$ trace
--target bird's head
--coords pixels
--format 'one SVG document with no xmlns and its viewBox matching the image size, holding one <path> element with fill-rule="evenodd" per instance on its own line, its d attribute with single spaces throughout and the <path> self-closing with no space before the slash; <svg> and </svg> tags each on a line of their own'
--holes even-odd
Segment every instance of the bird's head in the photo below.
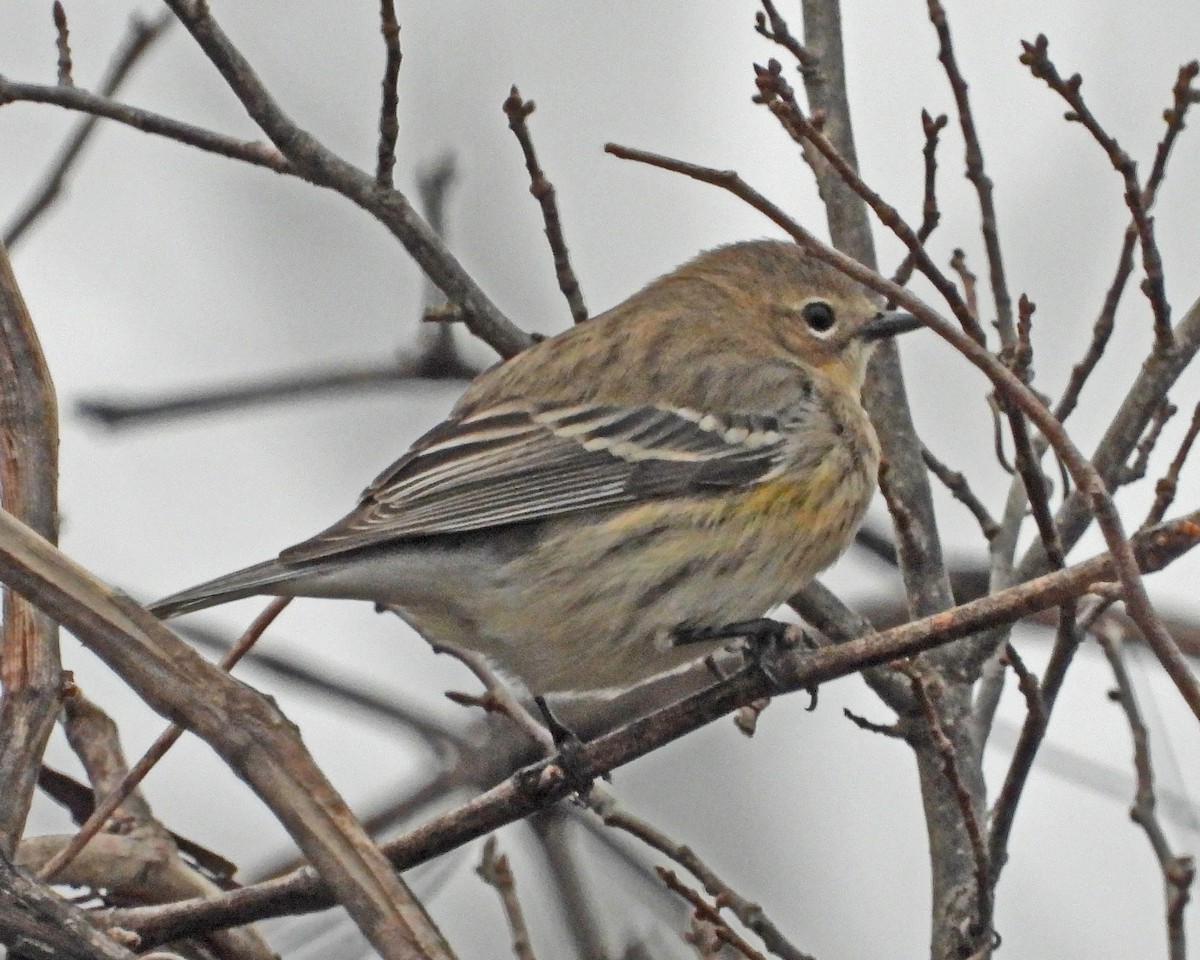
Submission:
<svg viewBox="0 0 1200 960">
<path fill-rule="evenodd" d="M 920 321 L 907 312 L 883 310 L 877 296 L 833 268 L 814 259 L 793 243 L 763 240 L 738 243 L 709 252 L 692 262 L 697 274 L 717 282 L 735 299 L 739 316 L 757 338 L 771 342 L 779 355 L 813 368 L 858 392 L 861 388 L 873 347 L 881 340 L 921 327 Z"/>
</svg>

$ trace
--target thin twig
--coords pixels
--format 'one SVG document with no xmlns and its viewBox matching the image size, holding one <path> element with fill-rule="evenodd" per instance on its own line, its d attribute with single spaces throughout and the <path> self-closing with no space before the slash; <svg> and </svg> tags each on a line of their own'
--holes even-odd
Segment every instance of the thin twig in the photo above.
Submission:
<svg viewBox="0 0 1200 960">
<path fill-rule="evenodd" d="M 917 268 L 933 283 L 965 330 L 979 345 L 986 342 L 984 331 L 953 285 L 930 260 L 914 230 L 904 221 L 898 211 L 867 185 L 824 135 L 800 110 L 791 87 L 783 77 L 779 62 L 771 59 L 766 67 L 755 66 L 758 95 L 755 100 L 768 106 L 789 135 L 799 143 L 811 142 L 852 190 L 860 196 L 882 221 L 907 246 Z M 699 168 L 686 164 L 682 167 L 663 167 L 685 173 L 684 167 Z M 691 173 L 697 179 L 704 179 Z"/>
<path fill-rule="evenodd" d="M 48 86 L 16 82 L 0 76 L 0 105 L 21 101 L 50 104 L 118 122 L 142 131 L 167 138 L 192 147 L 283 173 L 296 174 L 295 168 L 275 146 L 230 137 L 149 111 L 129 106 L 104 96 L 91 93 L 76 87 Z"/>
<path fill-rule="evenodd" d="M 976 519 L 985 538 L 990 541 L 998 529 L 998 525 L 985 506 L 975 494 L 966 478 L 962 473 L 953 470 L 935 456 L 927 447 L 922 446 L 922 456 L 927 466 L 946 487 L 955 498 L 967 508 Z"/>
<path fill-rule="evenodd" d="M 109 793 L 98 800 L 96 807 L 69 843 L 65 846 L 41 868 L 37 878 L 48 883 L 85 848 L 87 844 L 105 825 L 110 817 L 134 791 L 186 730 L 181 725 L 171 724 L 158 737 L 147 751 Z M 228 671 L 245 655 L 288 604 L 291 598 L 275 598 L 255 619 L 237 642 L 220 661 L 219 668 Z"/>
<path fill-rule="evenodd" d="M 1200 431 L 1200 402 L 1194 410 L 1190 425 L 1165 475 L 1156 484 L 1155 489 L 1156 495 L 1155 500 L 1142 526 L 1144 529 L 1160 521 L 1175 498 L 1180 474 Z"/>
<path fill-rule="evenodd" d="M 10 249 L 17 243 L 27 230 L 60 196 L 68 175 L 98 126 L 100 117 L 93 115 L 80 121 L 52 162 L 44 181 L 24 203 L 5 229 L 4 242 Z M 137 62 L 163 32 L 173 17 L 167 12 L 153 20 L 145 20 L 137 16 L 133 17 L 127 35 L 111 59 L 99 86 L 100 97 L 111 97 L 121 86 Z"/>
<path fill-rule="evenodd" d="M 763 911 L 761 906 L 742 897 L 724 881 L 688 846 L 678 843 L 644 820 L 620 809 L 611 795 L 594 792 L 587 803 L 607 826 L 625 831 L 686 869 L 702 884 L 706 892 L 732 911 L 739 921 L 760 938 L 768 951 L 786 960 L 813 960 L 810 956 L 793 945 Z"/>
<path fill-rule="evenodd" d="M 1159 405 L 1200 350 L 1200 300 L 1196 300 L 1174 328 L 1175 349 L 1167 352 L 1152 351 L 1143 363 L 1094 452 L 1092 462 L 1101 481 L 1107 486 L 1113 483 L 1121 468 L 1128 460 Z M 1090 492 L 1076 488 L 1058 510 L 1056 520 L 1065 548 L 1075 545 L 1094 518 Z M 1024 579 L 1044 571 L 1046 567 L 1044 554 L 1038 542 L 1029 548 L 1017 567 L 1015 578 Z"/>
<path fill-rule="evenodd" d="M 683 897 L 695 910 L 695 918 L 712 926 L 712 931 L 719 940 L 731 946 L 749 960 L 765 960 L 764 955 L 755 949 L 729 926 L 719 912 L 719 907 L 706 902 L 701 894 L 687 886 L 672 870 L 657 866 L 656 872 L 668 888 Z"/>
<path fill-rule="evenodd" d="M 515 880 L 507 855 L 497 853 L 497 839 L 492 835 L 485 842 L 481 861 L 475 870 L 484 882 L 497 891 L 511 932 L 513 953 L 517 960 L 536 960 L 524 915 L 516 890 Z"/>
<path fill-rule="evenodd" d="M 843 715 L 858 727 L 866 732 L 877 734 L 894 739 L 904 739 L 904 734 L 897 723 L 881 724 L 871 721 L 865 717 L 855 713 L 848 708 L 843 708 Z"/>
<path fill-rule="evenodd" d="M 57 69 L 58 73 L 58 85 L 68 87 L 73 86 L 72 69 L 72 56 L 69 43 L 69 32 L 66 14 L 60 0 L 55 0 L 52 9 L 54 23 L 56 30 L 56 45 L 58 53 Z"/>
<path fill-rule="evenodd" d="M 380 27 L 386 51 L 385 66 L 382 82 L 382 99 L 379 124 L 379 141 L 377 155 L 376 184 L 389 189 L 393 187 L 393 170 L 396 163 L 396 145 L 399 133 L 398 112 L 399 107 L 398 84 L 402 58 L 400 43 L 400 26 L 397 19 L 394 0 L 380 0 Z"/>
<path fill-rule="evenodd" d="M 996 459 L 1001 468 L 1011 476 L 1015 476 L 1016 471 L 1009 459 L 1005 449 L 1003 423 L 1001 415 L 1000 405 L 994 392 L 987 397 L 987 401 L 992 420 L 993 451 Z M 1022 502 L 1020 510 L 1023 517 L 1024 511 L 1024 505 Z"/>
<path fill-rule="evenodd" d="M 1098 121 L 1080 94 L 1082 79 L 1078 73 L 1064 80 L 1048 56 L 1048 39 L 1040 34 L 1033 43 L 1022 41 L 1024 51 L 1020 59 L 1035 77 L 1042 80 L 1065 100 L 1071 108 L 1066 115 L 1067 120 L 1080 123 L 1088 130 L 1104 150 L 1114 168 L 1122 176 L 1125 187 L 1125 199 L 1133 219 L 1142 251 L 1145 276 L 1142 289 L 1150 303 L 1153 313 L 1156 348 L 1161 351 L 1169 350 L 1174 344 L 1170 318 L 1170 306 L 1165 293 L 1162 262 L 1155 237 L 1153 219 L 1150 215 L 1145 192 L 1138 180 L 1135 163 Z"/>
<path fill-rule="evenodd" d="M 295 652 L 297 645 L 285 643 L 280 645 L 288 651 L 284 657 L 261 650 L 251 650 L 244 658 L 246 665 L 298 686 L 306 692 L 332 698 L 345 705 L 361 708 L 371 714 L 373 724 L 382 721 L 397 724 L 441 755 L 467 748 L 467 740 L 461 735 L 412 706 L 395 702 L 392 698 L 375 694 L 357 685 L 342 681 L 330 674 L 328 667 L 307 661 Z M 237 640 L 231 641 L 218 631 L 184 622 L 175 629 L 178 634 L 195 646 L 218 652 L 223 656 L 235 646 Z"/>
<path fill-rule="evenodd" d="M 949 264 L 950 268 L 959 276 L 963 291 L 963 298 L 971 315 L 978 319 L 977 277 L 970 269 L 967 263 L 965 251 L 961 248 L 954 248 Z"/>
<path fill-rule="evenodd" d="M 763 10 L 755 13 L 755 30 L 762 36 L 788 50 L 793 55 L 801 72 L 815 65 L 815 58 L 791 32 L 786 20 L 781 16 L 772 0 L 762 0 Z"/>
<path fill-rule="evenodd" d="M 1114 328 L 1116 311 L 1128 280 L 1133 270 L 1137 234 L 1134 226 L 1130 224 L 1124 235 L 1114 278 L 1107 291 L 1100 311 L 1095 322 L 1087 350 L 1079 362 L 1074 365 L 1063 393 L 1054 411 L 1057 418 L 1062 422 L 1074 411 L 1083 388 L 1102 357 L 1111 337 Z"/>
<path fill-rule="evenodd" d="M 1032 321 L 1036 306 L 1023 292 L 1018 301 L 1017 338 L 1011 352 L 1011 368 L 1027 385 L 1033 382 L 1033 370 Z"/>
<path fill-rule="evenodd" d="M 417 353 L 419 368 L 428 374 L 435 372 L 448 379 L 455 372 L 465 380 L 474 378 L 480 371 L 478 367 L 464 360 L 459 349 L 452 322 L 431 322 L 436 314 L 459 323 L 467 322 L 466 312 L 459 304 L 448 304 L 444 295 L 433 282 L 426 278 L 423 300 L 424 309 L 417 337 Z M 421 211 L 438 237 L 447 238 L 447 211 L 451 189 L 458 175 L 453 154 L 446 154 L 418 171 L 417 188 Z"/>
<path fill-rule="evenodd" d="M 989 270 L 989 278 L 997 315 L 997 327 L 1003 347 L 1012 348 L 1016 340 L 1010 295 L 1008 291 L 1000 245 L 993 194 L 993 183 L 984 170 L 984 160 L 968 96 L 968 87 L 957 62 L 946 14 L 940 0 L 928 0 L 928 11 L 939 40 L 938 58 L 946 73 L 955 101 L 965 145 L 966 175 L 976 190 L 980 208 L 980 223 Z"/>
<path fill-rule="evenodd" d="M 377 218 L 404 246 L 407 251 L 450 301 L 466 307 L 469 329 L 506 358 L 528 347 L 532 339 L 508 320 L 459 263 L 399 190 L 382 190 L 372 176 L 346 162 L 292 121 L 214 18 L 207 4 L 185 0 L 165 0 L 243 105 L 247 113 L 306 180 L 339 193 Z"/>
<path fill-rule="evenodd" d="M 1133 742 L 1136 783 L 1135 801 L 1129 815 L 1144 831 L 1154 852 L 1163 876 L 1167 902 L 1167 935 L 1170 960 L 1186 960 L 1186 938 L 1184 922 L 1184 908 L 1190 898 L 1190 889 L 1195 876 L 1195 864 L 1192 856 L 1181 856 L 1174 853 L 1157 814 L 1153 767 L 1150 749 L 1149 732 L 1143 720 L 1132 681 L 1125 663 L 1119 640 L 1112 632 L 1102 629 L 1097 631 L 1097 639 L 1110 663 L 1117 686 L 1113 696 L 1127 717 Z"/>
<path fill-rule="evenodd" d="M 168 5 L 194 36 L 250 113 L 273 141 L 273 146 L 243 141 L 75 89 L 18 83 L 0 77 L 0 105 L 18 100 L 48 103 L 110 119 L 205 150 L 294 176 L 336 192 L 370 213 L 399 240 L 431 279 L 454 302 L 463 306 L 467 328 L 506 358 L 530 346 L 532 338 L 509 321 L 466 272 L 399 191 L 380 188 L 373 177 L 336 156 L 287 117 L 212 18 L 206 4 L 167 0 Z"/>
<path fill-rule="evenodd" d="M 1003 783 L 992 811 L 989 838 L 989 854 L 995 880 L 1006 862 L 1008 840 L 1019 803 L 1030 772 L 1045 735 L 1050 717 L 1067 671 L 1082 638 L 1112 603 L 1111 598 L 1094 601 L 1083 616 L 1076 618 L 1075 597 L 1061 606 L 1057 634 L 1042 681 L 1037 687 L 1036 707 L 1026 692 L 1029 708 Z M 1030 678 L 1024 684 L 1031 685 L 1035 682 Z"/>
<path fill-rule="evenodd" d="M 340 395 L 360 390 L 391 389 L 420 380 L 464 380 L 470 377 L 471 368 L 456 364 L 447 364 L 440 358 L 406 354 L 382 364 L 367 364 L 311 371 L 262 379 L 255 382 L 239 383 L 195 389 L 157 398 L 127 399 L 116 397 L 80 398 L 75 405 L 77 415 L 111 428 L 140 426 L 174 418 L 244 409 L 255 406 L 329 394 Z"/>
<path fill-rule="evenodd" d="M 1166 424 L 1177 411 L 1177 407 L 1164 397 L 1155 413 L 1144 435 L 1138 442 L 1134 462 L 1126 466 L 1116 479 L 1116 486 L 1122 486 L 1141 480 L 1145 475 L 1150 457 Z"/>
<path fill-rule="evenodd" d="M 547 756 L 553 756 L 558 752 L 550 731 L 532 715 L 499 677 L 482 654 L 476 651 L 449 644 L 430 644 L 434 652 L 449 655 L 464 664 L 485 687 L 484 697 L 472 697 L 452 692 L 445 694 L 451 701 L 464 705 L 477 706 L 491 713 L 498 713 L 507 717 L 525 735 L 542 749 Z"/>
<path fill-rule="evenodd" d="M 1026 702 L 1027 713 L 1034 718 L 1034 723 L 1044 729 L 1046 721 L 1046 711 L 1042 698 L 1041 687 L 1036 677 L 1028 668 L 1011 642 L 1005 645 L 1003 653 L 1006 663 L 1011 666 L 1018 679 L 1018 689 L 1022 694 Z"/>
<path fill-rule="evenodd" d="M 1028 422 L 1023 413 L 1008 402 L 1005 395 L 998 391 L 997 398 L 1001 407 L 1008 417 L 1014 444 L 1014 456 L 1016 469 L 1020 475 L 1031 510 L 1048 560 L 1053 569 L 1063 566 L 1065 555 L 1050 505 L 1050 486 L 1041 468 L 1039 455 L 1029 431 Z"/>
<path fill-rule="evenodd" d="M 579 827 L 594 826 L 594 821 L 584 819 L 584 814 L 576 808 L 559 805 L 547 809 L 526 820 L 536 839 L 537 847 L 552 878 L 550 895 L 556 899 L 577 956 L 581 958 L 607 958 L 604 916 L 608 902 L 607 897 L 595 895 L 588 873 L 595 861 L 593 854 L 582 855 L 576 844 L 572 842 Z M 597 832 L 607 852 L 620 857 L 619 846 L 607 831 Z M 650 878 L 649 870 L 637 863 L 633 868 L 641 878 Z M 622 865 L 629 867 L 631 858 L 621 857 Z"/>
<path fill-rule="evenodd" d="M 535 111 L 535 102 L 523 100 L 515 84 L 503 104 L 504 113 L 523 153 L 530 180 L 530 192 L 538 202 L 542 214 L 546 236 L 551 250 L 559 287 L 567 301 L 574 323 L 581 323 L 589 317 L 577 277 L 572 266 L 563 231 L 554 188 L 540 167 L 526 120 Z"/>
<path fill-rule="evenodd" d="M 924 108 L 921 113 L 922 126 L 925 138 L 925 143 L 922 151 L 924 166 L 924 195 L 921 224 L 917 231 L 917 236 L 922 244 L 929 238 L 939 224 L 941 216 L 937 200 L 936 187 L 937 160 L 936 153 L 940 140 L 940 134 L 949 121 L 944 113 L 934 119 Z M 914 259 L 910 251 L 905 257 L 893 276 L 893 282 L 902 286 L 906 284 L 910 278 L 915 265 Z"/>
<path fill-rule="evenodd" d="M 1103 353 L 1113 328 L 1116 310 L 1133 267 L 1133 254 L 1137 239 L 1137 224 L 1131 220 L 1125 231 L 1117 268 L 1094 327 L 1092 340 L 1084 357 L 1073 369 L 1063 395 L 1055 409 L 1056 416 L 1064 421 L 1077 404 L 1079 395 Z M 1156 149 L 1152 167 L 1144 192 L 1146 209 L 1152 208 L 1166 172 L 1166 167 L 1174 145 L 1185 124 L 1185 119 L 1190 106 L 1198 101 L 1197 91 L 1191 86 L 1200 70 L 1200 62 L 1192 61 L 1180 68 L 1173 90 L 1173 105 L 1164 111 L 1166 129 Z"/>
</svg>

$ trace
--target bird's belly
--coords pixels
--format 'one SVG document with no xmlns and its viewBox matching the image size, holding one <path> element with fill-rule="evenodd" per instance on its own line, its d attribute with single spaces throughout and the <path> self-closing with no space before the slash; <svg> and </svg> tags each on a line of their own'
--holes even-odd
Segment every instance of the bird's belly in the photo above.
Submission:
<svg viewBox="0 0 1200 960">
<path fill-rule="evenodd" d="M 701 657 L 715 645 L 671 646 L 672 635 L 677 626 L 715 627 L 760 616 L 791 596 L 844 551 L 860 521 L 874 483 L 864 464 L 851 471 L 830 463 L 837 476 L 822 474 L 820 468 L 801 482 L 774 481 L 734 497 L 646 504 L 612 513 L 600 522 L 566 519 L 549 526 L 533 552 L 502 567 L 477 620 L 488 634 L 479 638 L 483 649 L 537 692 L 621 688 Z"/>
</svg>

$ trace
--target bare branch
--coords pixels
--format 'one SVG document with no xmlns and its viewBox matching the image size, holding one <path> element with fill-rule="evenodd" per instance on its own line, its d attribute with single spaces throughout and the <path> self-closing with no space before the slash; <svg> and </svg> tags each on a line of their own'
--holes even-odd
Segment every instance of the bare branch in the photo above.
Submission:
<svg viewBox="0 0 1200 960">
<path fill-rule="evenodd" d="M 977 276 L 970 269 L 967 263 L 965 251 L 960 248 L 954 248 L 949 264 L 950 268 L 959 276 L 963 291 L 963 297 L 969 313 L 978 320 Z"/>
<path fill-rule="evenodd" d="M 77 960 L 136 960 L 135 954 L 96 928 L 90 921 L 89 915 L 40 884 L 31 880 L 13 866 L 8 857 L 0 853 L 0 940 L 9 945 L 24 944 L 31 952 L 27 955 L 67 957 Z"/>
<path fill-rule="evenodd" d="M 944 8 L 939 0 L 928 0 L 929 15 L 939 39 L 938 59 L 943 64 L 955 101 L 966 150 L 966 175 L 975 188 L 979 200 L 981 227 L 988 264 L 990 281 L 997 315 L 997 325 L 1002 345 L 1010 348 L 1015 344 L 1016 335 L 1013 323 L 1011 299 L 1007 286 L 1000 245 L 993 194 L 993 183 L 984 170 L 984 160 L 968 96 L 968 87 L 958 65 Z"/>
<path fill-rule="evenodd" d="M 53 18 L 56 30 L 56 45 L 58 53 L 58 85 L 63 86 L 73 86 L 72 71 L 72 57 L 69 42 L 69 31 L 65 11 L 60 0 L 55 0 L 52 8 Z"/>
<path fill-rule="evenodd" d="M 98 125 L 99 117 L 93 114 L 80 122 L 52 162 L 45 180 L 26 201 L 5 229 L 4 242 L 10 249 L 16 244 L 26 231 L 61 195 L 66 179 Z M 129 31 L 110 62 L 101 81 L 99 92 L 101 97 L 111 97 L 120 87 L 136 63 L 162 33 L 172 18 L 168 12 L 149 22 L 136 16 L 132 19 Z"/>
<path fill-rule="evenodd" d="M 64 847 L 39 870 L 38 879 L 51 882 L 83 849 L 134 791 L 185 731 L 184 727 L 172 723 L 155 741 L 142 757 L 124 775 L 120 781 L 101 797 L 95 808 L 68 845 Z M 243 657 L 288 604 L 291 598 L 273 599 L 264 610 L 251 624 L 239 640 L 222 659 L 219 668 L 228 671 Z"/>
<path fill-rule="evenodd" d="M 1111 666 L 1117 686 L 1112 696 L 1121 707 L 1129 723 L 1134 749 L 1134 766 L 1137 784 L 1134 804 L 1130 812 L 1131 819 L 1144 830 L 1157 859 L 1163 876 L 1168 908 L 1166 912 L 1169 953 L 1170 960 L 1186 960 L 1186 937 L 1183 911 L 1190 897 L 1190 888 L 1196 874 L 1193 857 L 1175 855 L 1157 815 L 1154 776 L 1148 731 L 1142 717 L 1133 685 L 1123 657 L 1119 640 L 1112 632 L 1102 628 L 1097 631 L 1097 638 Z"/>
<path fill-rule="evenodd" d="M 536 108 L 534 102 L 523 100 L 515 84 L 503 105 L 509 124 L 522 150 L 530 180 L 530 192 L 538 202 L 542 213 L 546 234 L 551 250 L 559 287 L 567 301 L 573 320 L 577 325 L 588 318 L 588 313 L 577 278 L 572 267 L 562 227 L 553 186 L 546 177 L 538 162 L 534 146 L 526 121 Z"/>
<path fill-rule="evenodd" d="M 816 65 L 816 59 L 791 32 L 787 23 L 781 15 L 772 0 L 761 0 L 764 10 L 755 13 L 755 30 L 762 36 L 786 49 L 793 55 L 801 71 Z"/>
<path fill-rule="evenodd" d="M 481 861 L 475 870 L 484 882 L 493 887 L 499 894 L 512 937 L 513 954 L 519 960 L 536 960 L 522 908 L 516 893 L 515 879 L 507 855 L 497 854 L 497 840 L 493 835 L 485 842 Z"/>
<path fill-rule="evenodd" d="M 290 119 L 213 17 L 206 3 L 189 0 L 164 0 L 227 82 L 250 116 L 304 179 L 339 193 L 378 219 L 402 244 L 426 274 L 452 302 L 462 305 L 467 311 L 469 329 L 506 358 L 530 345 L 530 337 L 511 323 L 462 268 L 442 242 L 399 191 L 382 189 L 373 178 L 336 155 Z"/>
<path fill-rule="evenodd" d="M 786 960 L 813 960 L 810 956 L 793 945 L 757 904 L 740 895 L 715 873 L 690 847 L 676 842 L 644 820 L 620 809 L 611 795 L 599 794 L 588 803 L 605 825 L 625 831 L 672 860 L 688 871 L 700 881 L 708 895 L 717 899 L 718 903 L 728 907 L 745 926 L 759 937 L 769 952 Z"/>
<path fill-rule="evenodd" d="M 667 868 L 657 867 L 656 872 L 668 888 L 682 896 L 695 910 L 694 919 L 709 926 L 718 943 L 712 945 L 719 949 L 720 945 L 728 944 L 748 960 L 765 960 L 764 955 L 756 950 L 731 928 L 720 915 L 719 908 L 706 902 L 703 897 L 680 880 L 677 874 Z M 695 934 L 684 937 L 701 948 L 701 960 L 716 959 L 717 955 L 695 939 Z"/>
<path fill-rule="evenodd" d="M 278 149 L 241 141 L 74 89 L 15 83 L 0 77 L 0 105 L 18 100 L 49 103 L 102 116 L 209 151 L 299 177 L 319 186 L 334 190 L 371 214 L 397 237 L 429 277 L 451 300 L 464 308 L 465 323 L 474 334 L 508 358 L 531 344 L 531 338 L 512 324 L 487 297 L 400 192 L 380 187 L 373 178 L 340 158 L 294 124 L 277 105 L 248 64 L 212 18 L 206 4 L 187 0 L 166 0 L 224 76 L 255 121 L 266 131 Z"/>
<path fill-rule="evenodd" d="M 1113 484 L 1123 465 L 1127 463 L 1138 441 L 1166 395 L 1200 350 L 1200 300 L 1196 300 L 1174 329 L 1175 348 L 1170 351 L 1153 351 L 1141 367 L 1137 377 L 1107 428 L 1091 459 L 1097 473 L 1106 486 Z M 1058 509 L 1056 520 L 1065 549 L 1070 549 L 1087 528 L 1092 518 L 1089 492 L 1077 488 Z M 1040 543 L 1036 543 L 1026 552 L 1015 573 L 1016 579 L 1024 579 L 1046 570 L 1045 556 Z"/>
<path fill-rule="evenodd" d="M 449 655 L 457 659 L 470 669 L 485 687 L 485 697 L 468 698 L 461 694 L 447 693 L 447 697 L 459 704 L 478 706 L 488 711 L 504 715 L 515 724 L 518 729 L 549 756 L 553 756 L 558 752 L 552 736 L 545 725 L 538 722 L 494 671 L 485 657 L 477 651 L 444 644 L 432 646 L 435 652 Z"/>
<path fill-rule="evenodd" d="M 1161 351 L 1169 350 L 1173 345 L 1169 303 L 1166 298 L 1161 257 L 1154 234 L 1153 219 L 1150 215 L 1146 195 L 1138 180 L 1134 161 L 1107 132 L 1091 112 L 1080 93 L 1082 79 L 1077 73 L 1064 81 L 1048 56 L 1048 41 L 1044 35 L 1039 35 L 1034 43 L 1022 42 L 1024 52 L 1020 58 L 1035 77 L 1042 80 L 1065 100 L 1071 108 L 1065 119 L 1079 123 L 1087 129 L 1105 151 L 1115 170 L 1122 176 L 1125 186 L 1125 199 L 1134 221 L 1143 255 L 1145 278 L 1142 288 L 1153 311 L 1156 348 Z"/>
<path fill-rule="evenodd" d="M 1091 340 L 1085 354 L 1078 363 L 1074 365 L 1063 393 L 1054 411 L 1059 421 L 1064 421 L 1075 409 L 1080 394 L 1092 372 L 1101 359 L 1113 332 L 1117 308 L 1134 265 L 1133 257 L 1137 237 L 1135 225 L 1131 224 L 1125 232 L 1114 278 L 1107 291 L 1099 314 L 1094 324 Z"/>
<path fill-rule="evenodd" d="M 922 244 L 931 236 L 939 223 L 941 216 L 937 201 L 936 186 L 937 161 L 936 151 L 940 141 L 940 134 L 948 122 L 946 115 L 942 114 L 933 119 L 927 111 L 922 110 L 921 117 L 925 141 L 923 149 L 924 173 L 924 197 L 922 209 L 922 222 L 917 231 L 917 237 Z M 893 276 L 892 281 L 902 286 L 906 284 L 910 278 L 915 265 L 913 255 L 909 251 Z"/>
<path fill-rule="evenodd" d="M 382 364 L 363 364 L 311 371 L 248 382 L 196 389 L 158 398 L 136 399 L 109 397 L 80 398 L 75 405 L 77 415 L 112 428 L 140 426 L 169 419 L 242 409 L 261 405 L 330 394 L 339 395 L 360 390 L 391 389 L 424 379 L 466 380 L 472 368 L 447 365 L 442 358 L 407 354 Z"/>
<path fill-rule="evenodd" d="M 552 877 L 551 894 L 558 902 L 578 958 L 602 958 L 610 955 L 606 945 L 604 910 L 608 903 L 607 897 L 596 895 L 589 882 L 588 869 L 593 863 L 592 856 L 583 857 L 573 840 L 576 827 L 593 827 L 606 850 L 621 860 L 622 865 L 635 871 L 640 878 L 649 878 L 650 872 L 619 847 L 607 833 L 595 828 L 594 821 L 585 821 L 583 811 L 555 805 L 527 819 L 537 842 L 538 849 Z"/>
<path fill-rule="evenodd" d="M 1200 402 L 1194 411 L 1191 423 L 1164 477 L 1155 484 L 1156 498 L 1148 515 L 1143 524 L 1143 528 L 1160 522 L 1176 495 L 1179 476 L 1200 431 Z"/>
<path fill-rule="evenodd" d="M 957 500 L 967 508 L 978 522 L 985 539 L 991 540 L 998 530 L 998 525 L 985 506 L 974 493 L 964 474 L 954 471 L 936 457 L 928 448 L 923 446 L 922 455 L 926 464 Z"/>
<path fill-rule="evenodd" d="M 1046 721 L 1046 713 L 1038 680 L 1027 667 L 1014 646 L 1009 642 L 1004 649 L 1004 656 L 1006 661 L 1013 669 L 1018 678 L 1018 688 L 1026 701 L 1027 713 L 1035 718 L 1034 722 L 1044 728 Z"/>
<path fill-rule="evenodd" d="M 780 64 L 772 59 L 765 68 L 756 65 L 756 81 L 759 91 L 758 101 L 766 104 L 784 128 L 798 143 L 811 142 L 847 185 L 874 211 L 876 215 L 907 247 L 918 269 L 934 284 L 966 331 L 980 344 L 987 342 L 984 331 L 953 285 L 930 260 L 915 232 L 903 219 L 897 210 L 864 182 L 850 163 L 800 109 L 790 86 L 782 76 Z"/>
<path fill-rule="evenodd" d="M 0 506 L 51 541 L 58 539 L 58 417 L 55 390 L 36 332 L 5 249 L 0 245 Z M 22 834 L 46 744 L 57 716 L 62 681 L 57 623 L 18 594 L 4 580 L 2 643 L 0 650 L 0 729 L 5 733 L 0 739 L 0 854 L 11 854 Z"/>
<path fill-rule="evenodd" d="M 1075 598 L 1069 598 L 1061 607 L 1056 638 L 1043 678 L 1034 697 L 1035 681 L 1028 675 L 1022 677 L 1022 689 L 1027 699 L 1028 709 L 1005 779 L 992 810 L 989 838 L 989 858 L 994 877 L 998 877 L 1006 862 L 1008 841 L 1015 816 L 1027 779 L 1043 740 L 1056 699 L 1082 637 L 1112 602 L 1108 600 L 1096 601 L 1083 617 L 1077 620 Z M 1019 660 L 1013 656 L 1014 670 Z"/>
<path fill-rule="evenodd" d="M 259 142 L 244 141 L 134 107 L 73 87 L 59 87 L 15 82 L 0 76 L 0 105 L 21 101 L 50 104 L 112 120 L 145 132 L 164 137 L 199 149 L 283 173 L 296 175 L 296 171 L 282 153 L 273 147 Z"/>
<path fill-rule="evenodd" d="M 1116 485 L 1126 485 L 1142 479 L 1145 475 L 1149 459 L 1165 425 L 1177 411 L 1177 407 L 1164 398 L 1154 414 L 1144 435 L 1138 443 L 1134 462 L 1121 471 L 1115 481 Z"/>
<path fill-rule="evenodd" d="M 1137 224 L 1131 221 L 1125 232 L 1115 277 L 1107 292 L 1103 306 L 1095 324 L 1092 341 L 1085 356 L 1074 368 L 1055 412 L 1060 420 L 1065 420 L 1076 404 L 1083 387 L 1102 354 L 1112 330 L 1116 311 L 1127 280 L 1133 269 L 1133 253 L 1137 238 Z M 1165 175 L 1167 164 L 1176 140 L 1183 129 L 1189 107 L 1200 99 L 1192 85 L 1200 71 L 1200 62 L 1193 61 L 1180 68 L 1173 90 L 1173 105 L 1163 112 L 1167 127 L 1156 149 L 1153 165 L 1144 192 L 1146 209 L 1152 208 Z"/>
<path fill-rule="evenodd" d="M 393 188 L 393 171 L 396 161 L 396 144 L 399 132 L 398 117 L 398 83 L 402 57 L 400 45 L 400 29 L 395 10 L 394 0 L 380 0 L 380 24 L 386 52 L 384 73 L 382 83 L 382 100 L 379 125 L 380 134 L 377 155 L 376 183 L 382 188 Z"/>
</svg>

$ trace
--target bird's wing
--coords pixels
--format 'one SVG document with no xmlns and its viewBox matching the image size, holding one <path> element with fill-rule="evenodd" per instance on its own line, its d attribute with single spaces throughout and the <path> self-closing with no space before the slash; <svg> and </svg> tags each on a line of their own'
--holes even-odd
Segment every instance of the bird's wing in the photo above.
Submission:
<svg viewBox="0 0 1200 960">
<path fill-rule="evenodd" d="M 781 467 L 783 440 L 776 417 L 757 414 L 705 414 L 690 409 L 586 404 L 566 407 L 539 407 L 511 403 L 447 420 L 419 440 L 409 452 L 386 471 L 365 491 L 357 509 L 330 529 L 281 553 L 284 563 L 302 562 L 409 537 L 470 531 L 535 520 L 649 498 L 748 485 L 768 478 Z"/>
</svg>

